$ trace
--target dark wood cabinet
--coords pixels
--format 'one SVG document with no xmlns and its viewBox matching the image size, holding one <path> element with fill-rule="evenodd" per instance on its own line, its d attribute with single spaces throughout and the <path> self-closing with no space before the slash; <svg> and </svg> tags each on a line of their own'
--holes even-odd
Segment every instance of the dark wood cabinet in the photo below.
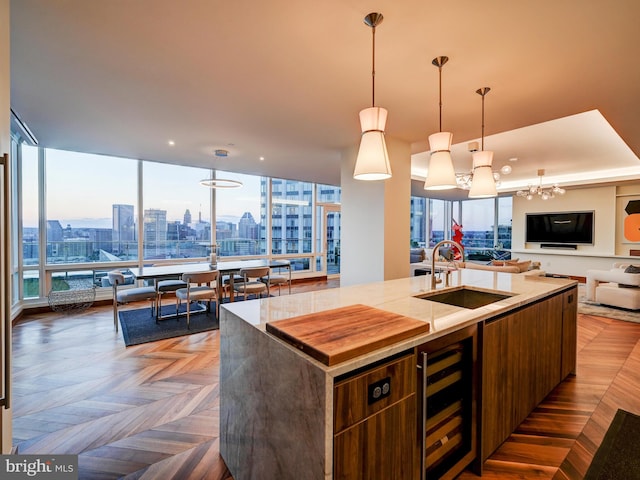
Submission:
<svg viewBox="0 0 640 480">
<path fill-rule="evenodd" d="M 562 359 L 561 378 L 564 379 L 570 374 L 575 374 L 576 370 L 577 344 L 577 323 L 576 323 L 578 300 L 577 287 L 568 291 L 563 294 L 563 316 Z"/>
<path fill-rule="evenodd" d="M 509 314 L 485 321 L 482 326 L 482 353 L 481 440 L 480 461 L 486 460 L 532 411 L 575 367 L 577 310 L 575 305 L 577 288 L 558 294 Z"/>
<path fill-rule="evenodd" d="M 417 478 L 416 403 L 415 357 L 412 351 L 400 357 L 352 376 L 336 381 L 334 388 L 334 479 L 365 479 L 369 480 L 412 479 Z"/>
</svg>

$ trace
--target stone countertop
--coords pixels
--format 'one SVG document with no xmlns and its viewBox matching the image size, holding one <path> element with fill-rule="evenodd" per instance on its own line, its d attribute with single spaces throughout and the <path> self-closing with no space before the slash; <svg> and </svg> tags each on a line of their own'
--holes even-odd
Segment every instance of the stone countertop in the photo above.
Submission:
<svg viewBox="0 0 640 480">
<path fill-rule="evenodd" d="M 569 279 L 527 276 L 478 270 L 462 269 L 451 273 L 450 287 L 465 286 L 511 294 L 508 298 L 472 310 L 422 299 L 415 297 L 431 291 L 429 275 L 303 293 L 269 298 L 256 301 L 238 302 L 222 305 L 222 317 L 221 328 L 224 329 L 224 319 L 229 313 L 254 326 L 257 330 L 294 350 L 294 348 L 266 332 L 266 323 L 307 314 L 324 311 L 356 304 L 362 304 L 426 322 L 430 324 L 429 332 L 411 338 L 330 367 L 326 366 L 303 353 L 299 353 L 332 376 L 337 376 L 460 329 L 542 299 L 576 285 L 577 281 Z M 443 290 L 442 285 L 438 285 L 437 290 Z"/>
</svg>

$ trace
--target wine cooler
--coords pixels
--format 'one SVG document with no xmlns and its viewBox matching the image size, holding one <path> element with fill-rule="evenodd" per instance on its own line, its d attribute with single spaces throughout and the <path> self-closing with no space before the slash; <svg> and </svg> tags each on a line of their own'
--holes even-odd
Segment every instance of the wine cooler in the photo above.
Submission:
<svg viewBox="0 0 640 480">
<path fill-rule="evenodd" d="M 475 325 L 417 347 L 419 410 L 419 430 L 421 450 L 421 479 L 428 480 L 454 478 L 474 460 L 476 453 L 476 372 L 477 328 Z"/>
</svg>

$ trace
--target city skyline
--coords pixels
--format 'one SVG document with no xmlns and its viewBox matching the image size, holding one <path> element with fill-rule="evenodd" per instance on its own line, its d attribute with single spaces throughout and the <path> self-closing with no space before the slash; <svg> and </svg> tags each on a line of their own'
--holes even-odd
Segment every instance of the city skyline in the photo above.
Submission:
<svg viewBox="0 0 640 480">
<path fill-rule="evenodd" d="M 111 224 L 111 209 L 113 204 L 124 204 L 133 205 L 137 212 L 137 160 L 132 159 L 51 149 L 47 149 L 46 171 L 47 179 L 46 218 L 58 220 L 65 226 L 70 223 L 74 228 L 108 228 Z M 189 208 L 194 218 L 198 218 L 198 212 L 202 212 L 202 219 L 210 222 L 209 206 L 211 202 L 211 189 L 200 185 L 198 181 L 211 176 L 211 169 L 179 166 L 146 161 L 143 163 L 144 193 L 144 209 L 158 209 L 167 210 L 167 221 L 181 220 L 185 209 Z M 217 212 L 217 218 L 238 223 L 243 214 L 248 211 L 256 218 L 260 218 L 260 185 L 261 177 L 218 171 L 216 175 L 239 180 L 244 184 L 241 188 L 217 192 L 218 205 L 222 205 L 221 211 Z M 23 184 L 37 181 L 37 147 L 24 146 Z M 26 195 L 22 198 L 24 227 L 38 227 L 38 199 L 36 195 Z M 95 169 L 86 168 L 93 162 L 100 167 Z M 101 195 L 100 190 L 108 189 L 109 195 Z"/>
</svg>

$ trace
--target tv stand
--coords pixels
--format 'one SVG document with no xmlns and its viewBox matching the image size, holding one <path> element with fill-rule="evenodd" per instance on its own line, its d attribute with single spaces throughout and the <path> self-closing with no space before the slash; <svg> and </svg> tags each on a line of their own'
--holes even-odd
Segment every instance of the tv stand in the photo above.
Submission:
<svg viewBox="0 0 640 480">
<path fill-rule="evenodd" d="M 547 243 L 543 243 L 539 246 L 542 248 L 547 248 L 564 249 L 577 250 L 577 245 L 573 244 L 559 244 Z"/>
</svg>

